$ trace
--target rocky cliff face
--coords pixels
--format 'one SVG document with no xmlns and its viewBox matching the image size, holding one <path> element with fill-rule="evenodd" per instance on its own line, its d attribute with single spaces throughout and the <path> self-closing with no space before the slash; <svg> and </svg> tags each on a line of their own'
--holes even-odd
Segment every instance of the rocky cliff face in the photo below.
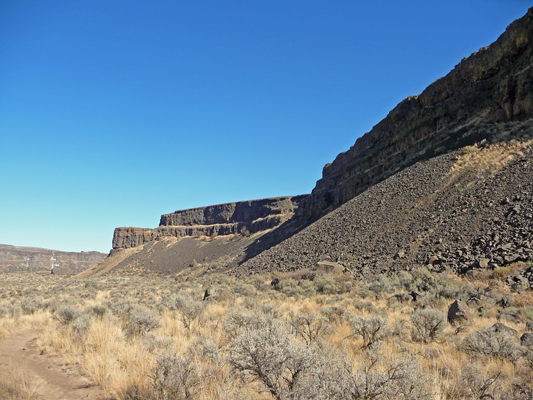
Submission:
<svg viewBox="0 0 533 400">
<path fill-rule="evenodd" d="M 496 268 L 521 262 L 528 266 L 527 278 L 533 285 L 532 219 L 533 133 L 533 7 L 524 17 L 511 24 L 495 43 L 464 59 L 446 76 L 433 83 L 421 94 L 404 100 L 348 150 L 324 167 L 323 175 L 310 195 L 225 204 L 180 211 L 162 216 L 157 229 L 116 228 L 113 242 L 114 249 L 142 246 L 136 255 L 121 261 L 120 269 L 136 265 L 144 271 L 172 272 L 200 264 L 207 270 L 231 270 L 234 275 L 312 268 L 322 261 L 335 262 L 354 274 L 364 276 L 371 273 L 397 271 L 425 266 L 465 273 L 481 268 Z M 189 238 L 198 235 L 212 236 L 204 242 Z M 229 237 L 240 232 L 244 237 Z M 260 234 L 247 237 L 247 232 Z"/>
<path fill-rule="evenodd" d="M 359 138 L 349 150 L 338 155 L 334 161 L 324 167 L 323 174 L 312 193 L 299 209 L 297 214 L 302 220 L 314 219 L 346 202 L 376 183 L 414 163 L 484 139 L 496 141 L 505 138 L 508 127 L 505 123 L 530 118 L 533 114 L 533 7 L 524 17 L 512 23 L 496 42 L 464 59 L 446 76 L 436 81 L 418 96 L 413 96 L 403 101 L 369 132 Z"/>
<path fill-rule="evenodd" d="M 105 258 L 107 254 L 96 252 L 65 252 L 40 248 L 22 247 L 6 245 L 0 245 L 0 272 L 17 272 L 21 271 L 50 273 L 53 268 L 55 274 L 77 274 L 97 264 Z"/>
<path fill-rule="evenodd" d="M 526 264 L 525 278 L 533 288 L 533 121 L 523 121 L 514 127 L 523 131 L 530 131 L 530 137 L 526 140 L 460 150 L 417 163 L 375 185 L 289 238 L 243 263 L 232 272 L 236 275 L 294 270 L 316 267 L 320 261 L 326 260 L 337 263 L 353 274 L 363 278 L 379 273 L 416 269 L 423 266 L 439 271 L 446 270 L 459 274 L 474 273 L 480 270 L 507 267 L 519 262 Z"/>
<path fill-rule="evenodd" d="M 161 215 L 160 226 L 154 229 L 125 227 L 115 229 L 113 241 L 113 249 L 136 247 L 159 238 L 172 237 L 203 236 L 241 234 L 246 235 L 277 227 L 291 218 L 301 202 L 308 196 L 303 194 L 302 196 L 272 198 L 223 204 L 177 211 L 170 214 Z"/>
</svg>

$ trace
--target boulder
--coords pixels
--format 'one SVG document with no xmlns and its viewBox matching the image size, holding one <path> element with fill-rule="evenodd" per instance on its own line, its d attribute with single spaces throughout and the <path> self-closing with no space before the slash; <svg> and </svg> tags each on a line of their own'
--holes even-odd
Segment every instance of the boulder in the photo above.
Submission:
<svg viewBox="0 0 533 400">
<path fill-rule="evenodd" d="M 531 347 L 533 346 L 533 333 L 531 332 L 526 332 L 521 336 L 520 341 L 522 346 Z"/>
<path fill-rule="evenodd" d="M 337 263 L 333 262 L 325 261 L 319 261 L 317 264 L 319 270 L 329 274 L 340 275 L 344 272 L 345 268 L 341 265 Z"/>
<path fill-rule="evenodd" d="M 494 324 L 491 328 L 494 332 L 508 334 L 512 336 L 518 337 L 518 332 L 514 329 L 507 326 L 502 323 L 499 322 Z"/>
<path fill-rule="evenodd" d="M 448 315 L 448 322 L 451 324 L 469 324 L 473 321 L 473 317 L 465 304 L 461 300 L 457 300 L 449 306 Z"/>
</svg>

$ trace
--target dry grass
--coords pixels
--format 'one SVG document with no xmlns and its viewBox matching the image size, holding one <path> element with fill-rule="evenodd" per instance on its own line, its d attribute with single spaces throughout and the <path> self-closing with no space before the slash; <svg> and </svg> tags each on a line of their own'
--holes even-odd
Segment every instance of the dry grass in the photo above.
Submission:
<svg viewBox="0 0 533 400">
<path fill-rule="evenodd" d="M 476 145 L 472 146 L 468 146 L 463 149 L 463 154 L 458 157 L 457 161 L 450 171 L 451 174 L 456 174 L 463 170 L 468 169 L 477 171 L 479 176 L 488 171 L 494 173 L 501 169 L 518 156 L 523 156 L 523 150 L 529 147 L 533 142 L 531 139 L 530 141 L 517 141 L 511 144 L 504 142 L 488 146 L 484 148 L 480 148 Z"/>
<path fill-rule="evenodd" d="M 13 366 L 9 366 L 7 375 L 0 376 L 0 398 L 4 400 L 37 400 L 38 398 L 36 394 L 36 386 L 29 378 L 25 371 Z"/>
<path fill-rule="evenodd" d="M 43 327 L 37 343 L 44 353 L 61 355 L 64 364 L 79 364 L 83 372 L 112 399 L 159 398 L 162 382 L 157 374 L 162 370 L 162 356 L 175 357 L 171 362 L 192 373 L 179 385 L 187 387 L 194 399 L 272 399 L 261 382 L 241 379 L 228 362 L 228 348 L 250 323 L 233 329 L 229 324 L 234 316 L 241 318 L 261 318 L 286 324 L 296 316 L 312 313 L 328 320 L 328 329 L 319 337 L 320 348 L 340 354 L 356 373 L 365 355 L 363 338 L 353 334 L 351 320 L 352 316 L 385 318 L 390 332 L 381 341 L 380 353 L 387 358 L 410 356 L 419 364 L 434 399 L 468 398 L 474 392 L 465 382 L 474 385 L 471 370 L 488 379 L 500 374 L 488 393 L 497 397 L 513 391 L 517 384 L 531 382 L 533 374 L 525 356 L 513 360 L 497 357 L 485 357 L 465 352 L 461 346 L 463 340 L 474 332 L 498 322 L 494 315 L 476 316 L 473 323 L 457 333 L 455 326 L 447 326 L 437 339 L 428 343 L 418 341 L 411 320 L 411 313 L 421 304 L 389 300 L 393 294 L 409 291 L 396 280 L 380 278 L 384 286 L 380 291 L 369 291 L 363 282 L 351 282 L 349 277 L 320 275 L 313 281 L 294 279 L 309 276 L 307 271 L 285 277 L 277 291 L 271 288 L 268 276 L 253 277 L 243 283 L 224 276 L 211 276 L 209 281 L 180 282 L 167 278 L 116 278 L 68 279 L 19 275 L 7 277 L 1 289 L 5 295 L 0 300 L 0 307 L 13 310 L 40 287 L 39 309 L 31 315 L 18 314 L 0 317 L 0 338 L 36 326 Z M 509 292 L 497 277 L 490 278 L 496 283 L 477 282 L 451 277 L 435 276 L 434 285 L 454 285 L 466 292 L 478 286 L 496 298 Z M 445 312 L 454 299 L 439 297 L 435 289 L 424 294 L 428 306 Z M 203 311 L 186 326 L 181 315 L 185 313 L 183 297 L 203 305 Z M 72 307 L 79 312 L 71 323 L 60 324 L 54 317 L 62 307 Z M 29 387 L 21 375 L 0 387 L 8 394 L 8 387 Z M 129 331 L 133 320 L 140 324 L 151 318 L 158 320 L 146 330 Z M 207 284 L 213 289 L 212 301 L 199 302 Z M 525 324 L 504 323 L 521 334 L 525 332 Z M 414 277 L 411 285 L 415 289 L 418 282 L 432 278 L 422 274 Z M 531 291 L 526 291 L 517 297 L 531 299 Z M 297 344 L 299 339 L 291 336 L 291 343 Z M 470 306 L 474 314 L 477 307 Z"/>
</svg>

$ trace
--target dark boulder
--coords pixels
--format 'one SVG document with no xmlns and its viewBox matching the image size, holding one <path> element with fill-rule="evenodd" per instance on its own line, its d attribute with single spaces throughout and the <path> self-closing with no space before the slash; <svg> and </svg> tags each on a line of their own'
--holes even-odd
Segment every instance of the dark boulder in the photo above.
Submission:
<svg viewBox="0 0 533 400">
<path fill-rule="evenodd" d="M 469 324 L 473 321 L 473 317 L 465 304 L 461 300 L 457 300 L 449 306 L 448 315 L 448 322 L 451 324 Z"/>
</svg>

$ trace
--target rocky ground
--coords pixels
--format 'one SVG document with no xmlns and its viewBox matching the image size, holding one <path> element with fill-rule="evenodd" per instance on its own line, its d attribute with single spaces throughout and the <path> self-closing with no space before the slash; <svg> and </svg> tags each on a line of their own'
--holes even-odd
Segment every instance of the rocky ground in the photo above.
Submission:
<svg viewBox="0 0 533 400">
<path fill-rule="evenodd" d="M 448 269 L 460 274 L 481 269 L 505 267 L 520 261 L 533 265 L 533 153 L 529 142 L 513 144 L 502 143 L 481 148 L 468 148 L 418 163 L 373 187 L 281 243 L 249 260 L 232 271 L 237 275 L 263 272 L 286 271 L 315 267 L 321 259 L 335 262 L 357 275 L 415 269 L 423 265 L 434 270 Z M 525 284 L 528 278 L 533 285 L 533 267 L 529 266 L 514 280 Z"/>
</svg>

